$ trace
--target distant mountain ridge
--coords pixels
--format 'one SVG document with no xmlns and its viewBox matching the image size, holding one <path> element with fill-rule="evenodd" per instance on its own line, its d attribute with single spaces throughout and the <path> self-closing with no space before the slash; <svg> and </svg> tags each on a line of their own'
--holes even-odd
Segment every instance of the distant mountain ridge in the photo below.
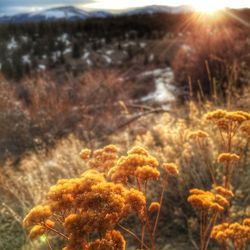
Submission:
<svg viewBox="0 0 250 250">
<path fill-rule="evenodd" d="M 127 15 L 142 14 L 146 14 L 163 13 L 170 13 L 175 14 L 189 12 L 194 10 L 191 6 L 187 5 L 183 5 L 175 7 L 158 5 L 153 5 L 149 6 L 133 9 L 129 11 L 121 13 Z"/>
<path fill-rule="evenodd" d="M 84 20 L 90 18 L 104 18 L 113 16 L 130 15 L 143 14 L 166 13 L 180 13 L 192 11 L 192 7 L 188 6 L 183 6 L 173 7 L 167 6 L 154 5 L 138 8 L 126 10 L 120 13 L 116 14 L 106 11 L 86 11 L 82 9 L 71 6 L 61 7 L 27 13 L 24 13 L 12 15 L 6 15 L 0 16 L 0 23 L 10 23 L 31 22 L 51 21 L 62 20 L 75 21 L 80 20 Z"/>
</svg>

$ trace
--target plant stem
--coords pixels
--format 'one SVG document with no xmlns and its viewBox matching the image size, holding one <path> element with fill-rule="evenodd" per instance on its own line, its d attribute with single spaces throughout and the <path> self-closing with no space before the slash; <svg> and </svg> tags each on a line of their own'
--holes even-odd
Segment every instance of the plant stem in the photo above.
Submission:
<svg viewBox="0 0 250 250">
<path fill-rule="evenodd" d="M 52 247 L 47 235 L 45 235 L 45 238 L 48 245 L 50 249 L 51 250 L 52 250 Z"/>
<path fill-rule="evenodd" d="M 146 224 L 142 223 L 142 228 L 141 232 L 142 230 L 141 235 L 141 244 L 140 248 L 143 249 L 144 242 L 145 230 L 145 225 Z"/>
<path fill-rule="evenodd" d="M 66 235 L 62 233 L 51 227 L 50 227 L 44 223 L 43 226 L 44 226 L 48 229 L 61 236 L 67 240 L 69 239 Z"/>
<path fill-rule="evenodd" d="M 129 229 L 125 227 L 120 224 L 118 224 L 118 226 L 132 236 L 141 244 L 147 249 L 149 250 L 150 249 L 146 244 L 142 242 L 140 238 L 133 232 Z"/>
<path fill-rule="evenodd" d="M 160 206 L 157 212 L 157 214 L 153 230 L 153 236 L 155 236 L 156 231 L 159 220 L 161 210 L 163 202 L 164 195 L 166 187 L 166 181 L 167 180 L 163 181 L 163 183 L 160 199 Z"/>
</svg>

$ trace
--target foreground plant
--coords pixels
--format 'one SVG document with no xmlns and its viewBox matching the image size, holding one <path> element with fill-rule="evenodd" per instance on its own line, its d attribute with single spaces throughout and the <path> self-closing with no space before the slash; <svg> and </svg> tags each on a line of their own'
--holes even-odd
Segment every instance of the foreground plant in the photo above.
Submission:
<svg viewBox="0 0 250 250">
<path fill-rule="evenodd" d="M 188 201 L 193 207 L 196 211 L 200 221 L 200 250 L 206 250 L 208 247 L 212 229 L 220 215 L 222 215 L 229 203 L 230 198 L 233 196 L 232 192 L 221 187 L 216 187 L 215 190 L 209 191 L 205 191 L 198 189 L 194 189 L 190 190 L 190 195 Z"/>
<path fill-rule="evenodd" d="M 117 148 L 112 144 L 103 148 L 92 152 L 88 149 L 84 149 L 80 154 L 81 158 L 85 160 L 91 169 L 82 174 L 79 178 L 67 179 L 62 179 L 58 181 L 56 185 L 51 187 L 46 202 L 32 209 L 24 220 L 24 227 L 31 228 L 30 235 L 30 239 L 35 239 L 43 235 L 46 239 L 50 249 L 54 249 L 49 239 L 49 235 L 57 235 L 65 239 L 66 245 L 62 250 L 78 250 L 82 249 L 91 250 L 104 250 L 108 249 L 125 250 L 126 243 L 121 232 L 117 228 L 124 230 L 136 239 L 138 242 L 140 249 L 156 249 L 155 236 L 156 231 L 168 178 L 171 175 L 178 175 L 178 170 L 175 164 L 163 164 L 161 172 L 158 161 L 144 149 L 140 147 L 136 147 L 130 150 L 126 156 L 119 157 Z M 159 202 L 157 201 L 147 205 L 147 191 L 148 183 L 155 180 L 159 180 L 162 185 L 162 190 Z M 129 217 L 132 213 L 136 215 L 141 225 L 141 234 L 139 237 L 131 230 L 122 225 L 122 221 Z M 147 234 L 150 239 L 151 245 L 150 247 L 145 244 L 145 237 Z M 151 223 L 148 213 L 156 213 L 155 219 Z"/>
<path fill-rule="evenodd" d="M 248 218 L 244 220 L 242 224 L 235 222 L 237 223 L 223 223 L 215 226 L 213 229 L 211 237 L 217 240 L 219 244 L 224 248 L 222 249 L 230 249 L 230 246 L 231 247 L 236 250 L 245 250 L 247 249 L 247 245 L 250 240 L 250 218 Z"/>
<path fill-rule="evenodd" d="M 215 188 L 209 191 L 194 189 L 190 190 L 190 196 L 188 197 L 188 201 L 196 211 L 198 215 L 200 223 L 200 250 L 207 250 L 209 243 L 211 237 L 216 239 L 224 248 L 222 249 L 230 249 L 229 239 L 232 238 L 234 250 L 242 250 L 246 249 L 247 243 L 250 237 L 249 220 L 245 220 L 242 225 L 236 223 L 230 224 L 224 221 L 230 221 L 230 216 L 228 213 L 227 207 L 230 205 L 230 201 L 233 196 L 232 188 L 231 184 L 234 170 L 235 170 L 235 164 L 240 161 L 240 156 L 232 151 L 236 134 L 241 131 L 246 135 L 249 141 L 250 135 L 250 113 L 238 111 L 234 112 L 228 112 L 224 110 L 218 110 L 208 113 L 206 117 L 208 121 L 211 121 L 219 130 L 224 150 L 217 158 L 217 162 L 223 165 L 223 178 L 221 181 L 223 186 L 217 186 L 214 168 L 209 166 L 208 170 L 210 171 Z M 202 141 L 208 137 L 208 134 L 202 131 L 197 131 L 190 134 L 189 138 L 196 140 L 202 149 Z M 223 222 L 222 224 L 215 226 L 217 221 Z"/>
</svg>

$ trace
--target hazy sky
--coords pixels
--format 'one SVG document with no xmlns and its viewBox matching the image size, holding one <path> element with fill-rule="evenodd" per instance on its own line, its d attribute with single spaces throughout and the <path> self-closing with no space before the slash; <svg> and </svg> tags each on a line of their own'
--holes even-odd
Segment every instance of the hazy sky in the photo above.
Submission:
<svg viewBox="0 0 250 250">
<path fill-rule="evenodd" d="M 250 7 L 250 0 L 189 0 L 136 0 L 138 1 L 132 0 L 0 0 L 0 13 L 10 14 L 18 12 L 24 12 L 29 11 L 40 10 L 48 8 L 68 5 L 72 5 L 78 7 L 89 9 L 103 9 L 116 10 L 135 7 L 139 7 L 149 5 L 155 5 L 153 4 L 174 6 L 183 5 L 195 5 L 198 1 L 200 5 L 203 1 L 206 6 L 209 2 L 212 3 L 219 1 L 219 2 L 224 1 L 226 6 L 236 8 L 246 7 Z"/>
</svg>

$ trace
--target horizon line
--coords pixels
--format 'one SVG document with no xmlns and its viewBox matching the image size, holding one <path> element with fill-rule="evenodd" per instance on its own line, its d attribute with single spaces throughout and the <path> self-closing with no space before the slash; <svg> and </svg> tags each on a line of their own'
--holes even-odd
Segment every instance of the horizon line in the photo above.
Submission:
<svg viewBox="0 0 250 250">
<path fill-rule="evenodd" d="M 195 8 L 193 6 L 189 4 L 175 5 L 155 4 L 142 6 L 138 6 L 125 8 L 116 9 L 98 8 L 94 8 L 84 7 L 84 5 L 75 4 L 71 5 L 51 5 L 51 7 L 32 7 L 28 8 L 31 10 L 20 10 L 14 11 L 8 15 L 25 14 L 48 10 L 67 7 L 72 7 L 83 10 L 88 11 L 104 11 L 108 12 L 117 13 L 130 10 L 144 8 L 155 6 L 164 7 L 176 8 L 181 7 L 191 7 L 189 8 L 193 9 Z M 250 9 L 250 6 L 240 7 L 234 7 L 226 6 L 225 9 L 233 9 L 237 10 L 246 9 Z M 2 11 L 1 13 L 0 11 L 0 16 L 7 16 L 8 14 L 8 11 Z M 14 9 L 19 9 L 17 8 L 13 8 Z M 13 9 L 11 8 L 9 8 L 9 9 Z"/>
</svg>

